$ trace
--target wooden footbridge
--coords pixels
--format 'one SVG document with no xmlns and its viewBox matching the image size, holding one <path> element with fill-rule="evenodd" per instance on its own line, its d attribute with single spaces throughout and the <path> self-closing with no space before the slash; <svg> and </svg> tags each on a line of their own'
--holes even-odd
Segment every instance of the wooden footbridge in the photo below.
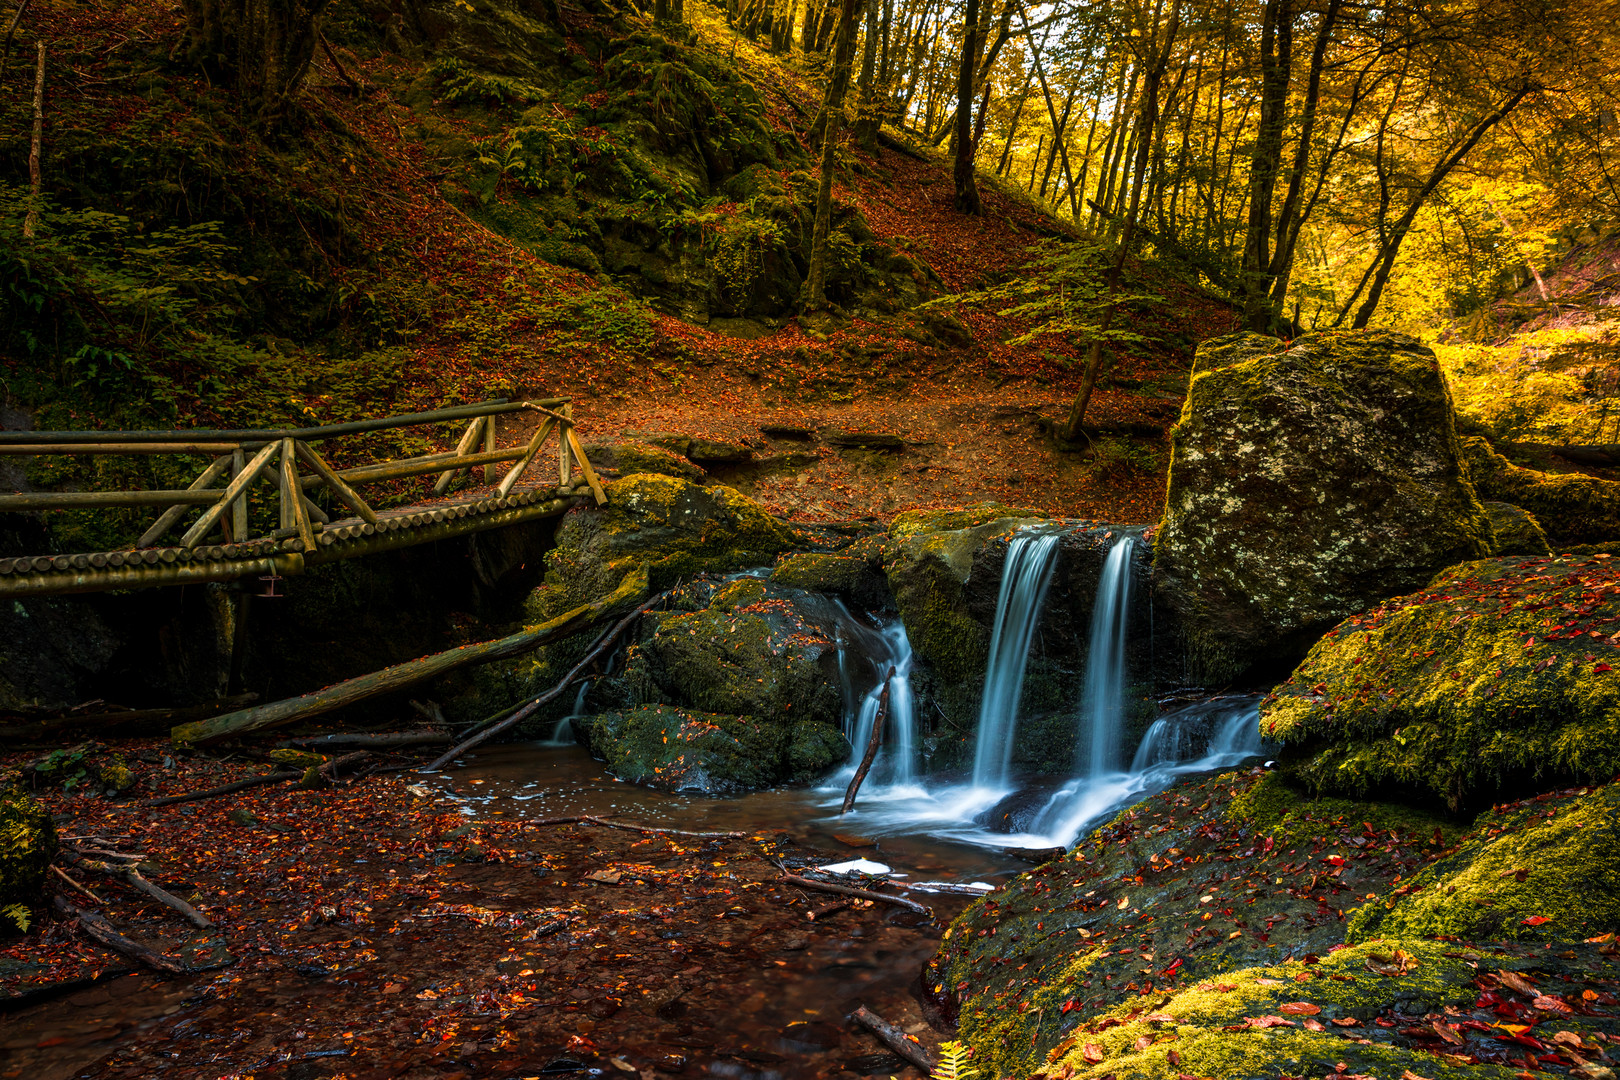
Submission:
<svg viewBox="0 0 1620 1080">
<path fill-rule="evenodd" d="M 213 460 L 185 490 L 0 492 L 0 513 L 127 507 L 161 508 L 161 514 L 132 547 L 114 551 L 0 558 L 0 597 L 20 597 L 295 575 L 314 565 L 415 545 L 561 514 L 585 496 L 602 505 L 607 500 L 576 434 L 569 399 L 497 400 L 393 417 L 299 429 L 212 431 L 0 431 L 0 456 L 214 454 Z M 365 433 L 461 420 L 470 422 L 455 451 L 334 469 L 315 445 Z M 433 502 L 375 511 L 357 490 L 364 485 L 434 475 Z M 520 445 L 500 447 L 500 418 L 536 413 L 539 427 Z M 267 486 L 277 526 L 250 536 L 250 498 Z M 556 436 L 556 483 L 530 478 L 553 432 Z M 457 477 L 482 468 L 483 488 L 445 499 Z M 336 518 L 321 507 L 343 505 L 353 516 Z M 184 525 L 177 541 L 166 540 Z"/>
</svg>

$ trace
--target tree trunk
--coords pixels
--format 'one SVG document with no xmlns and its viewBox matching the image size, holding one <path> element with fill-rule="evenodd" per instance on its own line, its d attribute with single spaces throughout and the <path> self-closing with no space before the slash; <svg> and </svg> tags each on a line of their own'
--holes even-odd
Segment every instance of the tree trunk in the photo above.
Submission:
<svg viewBox="0 0 1620 1080">
<path fill-rule="evenodd" d="M 975 74 L 979 48 L 979 35 L 980 0 L 966 0 L 964 40 L 958 74 L 955 158 L 954 162 L 955 208 L 962 213 L 977 215 L 981 212 L 981 203 L 974 173 L 976 146 L 973 136 L 972 113 Z"/>
<path fill-rule="evenodd" d="M 45 42 L 41 41 L 37 43 L 37 62 L 33 101 L 33 120 L 28 163 L 30 179 L 30 195 L 21 235 L 26 239 L 34 239 L 37 223 L 38 205 L 42 184 L 41 155 L 43 127 L 43 110 L 45 75 L 47 51 Z"/>
<path fill-rule="evenodd" d="M 1270 300 L 1271 205 L 1279 173 L 1291 70 L 1291 51 L 1293 20 L 1292 0 L 1266 0 L 1259 50 L 1261 73 L 1260 116 L 1251 155 L 1248 222 L 1245 237 L 1242 280 L 1244 314 L 1249 330 L 1264 333 L 1271 329 L 1272 315 Z"/>
<path fill-rule="evenodd" d="M 801 298 L 801 310 L 807 313 L 826 309 L 825 282 L 827 253 L 831 228 L 832 187 L 837 143 L 844 115 L 844 103 L 850 81 L 855 30 L 862 9 L 862 0 L 840 0 L 832 72 L 823 113 L 825 117 L 821 139 L 821 158 L 815 217 L 808 270 Z"/>
<path fill-rule="evenodd" d="M 878 29 L 878 10 L 876 0 L 867 0 L 865 15 L 865 29 L 858 87 L 859 91 L 857 117 L 852 127 L 852 137 L 856 143 L 869 152 L 876 151 L 876 138 L 883 116 L 876 89 Z"/>
</svg>

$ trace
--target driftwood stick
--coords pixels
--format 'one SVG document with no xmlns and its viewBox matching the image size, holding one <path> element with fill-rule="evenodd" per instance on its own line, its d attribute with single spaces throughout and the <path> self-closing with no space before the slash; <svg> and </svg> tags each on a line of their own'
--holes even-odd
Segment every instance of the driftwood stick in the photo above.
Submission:
<svg viewBox="0 0 1620 1080">
<path fill-rule="evenodd" d="M 184 974 L 188 971 L 183 965 L 148 948 L 122 935 L 99 914 L 78 908 L 63 897 L 57 896 L 54 903 L 62 913 L 76 919 L 87 935 L 106 948 L 137 961 L 155 970 L 168 974 Z"/>
<path fill-rule="evenodd" d="M 800 887 L 883 903 L 904 908 L 926 916 L 932 914 L 929 908 L 906 899 L 859 888 L 818 881 L 786 873 L 782 879 L 786 883 Z"/>
<path fill-rule="evenodd" d="M 71 887 L 89 898 L 98 904 L 106 904 L 103 900 L 85 886 L 67 874 L 59 867 L 51 865 L 50 870 Z"/>
<path fill-rule="evenodd" d="M 732 831 L 714 832 L 692 831 L 615 821 L 592 815 L 578 815 L 554 818 L 526 820 L 521 823 L 526 827 L 539 827 L 581 823 L 632 831 L 708 839 L 734 839 L 747 837 L 749 833 Z"/>
<path fill-rule="evenodd" d="M 811 921 L 818 921 L 838 912 L 852 907 L 853 901 L 845 899 L 833 902 L 806 913 L 806 918 Z"/>
<path fill-rule="evenodd" d="M 628 574 L 618 589 L 607 597 L 501 639 L 466 646 L 414 660 L 336 684 L 311 693 L 239 711 L 207 721 L 177 726 L 170 733 L 175 744 L 195 744 L 278 726 L 308 718 L 384 694 L 401 691 L 463 667 L 522 655 L 585 629 L 608 616 L 620 604 L 645 593 L 649 573 L 645 566 Z"/>
<path fill-rule="evenodd" d="M 297 770 L 281 770 L 210 789 L 178 795 L 140 800 L 128 805 L 145 808 L 157 807 L 212 798 L 263 785 L 293 780 L 302 776 L 302 772 Z"/>
<path fill-rule="evenodd" d="M 880 1042 L 896 1054 L 923 1071 L 925 1075 L 930 1074 L 934 1067 L 933 1057 L 919 1043 L 911 1039 L 898 1027 L 889 1023 L 863 1005 L 857 1009 L 852 1018 L 857 1023 L 871 1031 Z"/>
<path fill-rule="evenodd" d="M 667 590 L 642 603 L 597 639 L 581 660 L 554 686 L 503 720 L 466 739 L 425 767 L 423 771 L 433 772 L 495 735 L 517 724 L 547 703 L 557 698 L 638 618 L 647 610 L 670 596 Z"/>
<path fill-rule="evenodd" d="M 872 730 L 862 760 L 847 789 L 841 810 L 841 815 L 849 812 L 854 805 L 858 791 L 874 761 L 883 739 L 883 731 L 888 701 L 888 686 L 885 681 L 879 700 L 873 722 Z"/>
</svg>

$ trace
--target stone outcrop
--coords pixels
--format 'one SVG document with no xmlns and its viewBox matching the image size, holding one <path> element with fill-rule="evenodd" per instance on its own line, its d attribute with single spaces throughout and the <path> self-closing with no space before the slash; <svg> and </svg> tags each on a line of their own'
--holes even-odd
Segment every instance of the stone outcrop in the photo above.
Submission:
<svg viewBox="0 0 1620 1080">
<path fill-rule="evenodd" d="M 1485 439 L 1469 435 L 1461 440 L 1469 476 L 1481 498 L 1512 504 L 1535 516 L 1550 543 L 1563 548 L 1620 540 L 1620 483 L 1580 474 L 1553 474 L 1517 466 L 1495 451 Z"/>
<path fill-rule="evenodd" d="M 1350 618 L 1325 636 L 1261 709 L 1261 730 L 1299 761 L 1300 779 L 1319 790 L 1357 794 L 1379 790 L 1421 793 L 1455 807 L 1474 806 L 1520 789 L 1526 780 L 1546 786 L 1566 781 L 1602 782 L 1620 772 L 1620 624 L 1620 569 L 1613 558 L 1601 556 L 1487 560 L 1451 567 L 1425 589 Z"/>
<path fill-rule="evenodd" d="M 662 704 L 576 719 L 577 737 L 621 779 L 668 791 L 730 796 L 786 783 L 801 783 L 815 778 L 848 756 L 849 744 L 834 726 L 807 720 L 777 722 L 760 717 L 705 713 Z"/>
<path fill-rule="evenodd" d="M 1523 556 L 1543 556 L 1551 554 L 1548 538 L 1534 515 L 1520 507 L 1505 502 L 1485 501 L 1482 504 L 1491 523 L 1493 535 L 1492 554 L 1500 557 Z"/>
<path fill-rule="evenodd" d="M 1317 636 L 1340 620 L 1385 598 L 1418 588 L 1443 566 L 1491 554 L 1493 529 L 1464 472 L 1449 391 L 1433 353 L 1413 338 L 1382 332 L 1322 332 L 1287 343 L 1249 333 L 1218 338 L 1200 345 L 1181 419 L 1174 429 L 1166 512 L 1156 538 L 1157 577 L 1162 591 L 1181 616 L 1196 677 L 1212 685 L 1230 681 L 1256 666 L 1277 667 L 1297 661 Z"/>
</svg>

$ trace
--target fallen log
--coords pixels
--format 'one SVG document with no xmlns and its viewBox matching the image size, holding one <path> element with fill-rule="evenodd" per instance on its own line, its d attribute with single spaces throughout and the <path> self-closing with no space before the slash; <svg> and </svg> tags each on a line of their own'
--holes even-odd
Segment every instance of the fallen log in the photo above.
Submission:
<svg viewBox="0 0 1620 1080">
<path fill-rule="evenodd" d="M 178 962 L 162 955 L 122 935 L 99 914 L 78 908 L 63 897 L 56 896 L 55 906 L 64 914 L 76 919 L 86 934 L 102 946 L 165 974 L 187 974 L 187 968 Z"/>
<path fill-rule="evenodd" d="M 316 750 L 322 747 L 356 747 L 376 749 L 418 745 L 428 745 L 449 742 L 454 737 L 449 734 L 429 731 L 367 734 L 355 733 L 338 733 L 329 735 L 288 739 L 276 744 L 279 748 L 292 748 Z"/>
<path fill-rule="evenodd" d="M 541 827 L 583 823 L 624 830 L 658 834 L 677 835 L 691 838 L 714 839 L 735 839 L 746 838 L 749 834 L 744 832 L 730 831 L 703 832 L 619 822 L 592 815 L 577 815 L 554 818 L 527 820 L 520 823 L 528 827 Z"/>
<path fill-rule="evenodd" d="M 781 880 L 796 886 L 898 906 L 926 916 L 933 914 L 929 908 L 906 899 L 869 890 L 823 882 L 786 873 Z"/>
<path fill-rule="evenodd" d="M 888 701 L 888 687 L 886 683 L 880 696 L 873 722 L 872 730 L 863 758 L 846 791 L 841 810 L 841 815 L 849 812 L 853 806 L 859 789 L 874 761 L 882 742 L 883 731 Z"/>
<path fill-rule="evenodd" d="M 422 771 L 433 772 L 495 735 L 517 724 L 546 704 L 560 696 L 618 637 L 627 628 L 648 609 L 669 596 L 668 590 L 642 603 L 597 639 L 573 668 L 569 670 L 557 684 L 502 720 L 484 728 L 461 742 L 428 765 Z M 621 585 L 616 595 L 624 592 L 631 579 L 627 576 L 626 585 Z M 644 592 L 646 573 L 644 568 L 641 572 L 641 583 Z"/>
<path fill-rule="evenodd" d="M 340 774 L 346 766 L 352 765 L 370 758 L 370 753 L 366 750 L 361 750 L 324 762 L 316 770 L 318 776 L 329 784 L 336 784 Z M 350 777 L 351 782 L 364 774 L 358 770 L 355 776 Z"/>
<path fill-rule="evenodd" d="M 926 1076 L 935 1068 L 933 1058 L 924 1047 L 909 1037 L 898 1027 L 889 1023 L 862 1005 L 852 1016 L 853 1020 L 873 1033 L 883 1045 L 908 1062 L 922 1070 Z"/>
<path fill-rule="evenodd" d="M 164 797 L 139 800 L 128 805 L 134 807 L 147 808 L 164 806 L 216 797 L 252 788 L 257 786 L 294 780 L 304 774 L 298 770 L 281 770 L 206 790 Z"/>
<path fill-rule="evenodd" d="M 24 727 L 0 729 L 0 735 L 11 733 L 19 737 L 66 729 L 94 729 L 93 734 L 104 737 L 104 728 L 115 727 L 125 728 L 144 724 L 172 726 L 176 724 L 205 719 L 255 703 L 260 696 L 253 691 L 193 706 L 168 708 L 111 710 L 97 713 L 73 713 L 37 720 L 21 717 Z"/>
<path fill-rule="evenodd" d="M 170 739 L 175 745 L 194 745 L 302 720 L 381 695 L 400 691 L 466 666 L 487 663 L 527 653 L 585 629 L 606 618 L 623 603 L 646 593 L 649 572 L 645 565 L 627 575 L 616 591 L 603 599 L 576 608 L 557 617 L 503 638 L 461 647 L 389 667 L 381 671 L 351 679 L 308 694 L 242 710 L 210 720 L 174 727 Z"/>
</svg>

